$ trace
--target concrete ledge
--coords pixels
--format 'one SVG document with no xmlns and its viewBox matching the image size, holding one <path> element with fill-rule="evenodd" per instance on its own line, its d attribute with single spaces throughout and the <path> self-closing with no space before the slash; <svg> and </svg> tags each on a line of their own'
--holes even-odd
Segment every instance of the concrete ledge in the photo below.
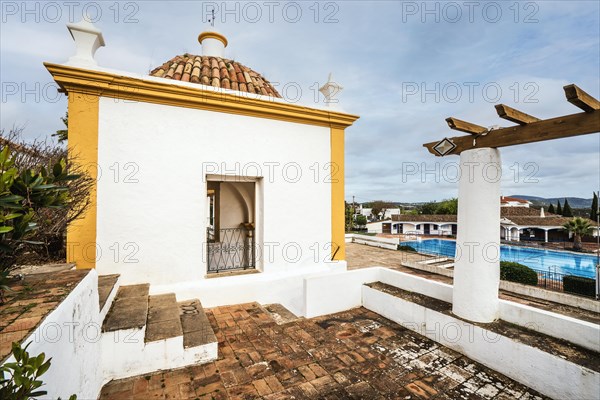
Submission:
<svg viewBox="0 0 600 400">
<path fill-rule="evenodd" d="M 363 306 L 409 329 L 463 354 L 495 370 L 548 396 L 558 399 L 597 399 L 600 383 L 600 374 L 594 371 L 514 340 L 453 317 L 374 289 L 363 285 Z"/>
</svg>

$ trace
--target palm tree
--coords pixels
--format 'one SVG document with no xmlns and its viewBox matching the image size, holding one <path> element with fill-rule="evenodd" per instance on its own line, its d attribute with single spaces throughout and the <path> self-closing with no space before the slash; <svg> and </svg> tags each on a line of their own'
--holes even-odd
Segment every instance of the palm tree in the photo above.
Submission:
<svg viewBox="0 0 600 400">
<path fill-rule="evenodd" d="M 590 221 L 580 217 L 575 217 L 563 225 L 563 228 L 574 234 L 574 243 L 573 250 L 581 250 L 582 246 L 582 241 L 581 237 L 584 235 L 591 234 L 592 228 Z"/>
</svg>

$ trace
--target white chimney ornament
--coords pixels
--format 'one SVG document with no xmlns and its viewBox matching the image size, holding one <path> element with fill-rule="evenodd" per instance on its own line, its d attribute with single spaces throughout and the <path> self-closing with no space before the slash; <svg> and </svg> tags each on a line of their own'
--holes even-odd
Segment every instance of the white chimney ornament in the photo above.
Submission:
<svg viewBox="0 0 600 400">
<path fill-rule="evenodd" d="M 213 29 L 203 32 L 199 35 L 198 40 L 202 47 L 202 55 L 205 56 L 224 58 L 224 51 L 228 44 L 227 38 L 225 36 Z"/>
<path fill-rule="evenodd" d="M 96 66 L 97 63 L 94 56 L 98 48 L 105 46 L 104 39 L 101 30 L 95 27 L 89 20 L 89 18 L 84 17 L 80 22 L 67 24 L 67 27 L 76 45 L 76 54 L 70 57 L 67 63 L 68 65 L 81 66 Z"/>
</svg>

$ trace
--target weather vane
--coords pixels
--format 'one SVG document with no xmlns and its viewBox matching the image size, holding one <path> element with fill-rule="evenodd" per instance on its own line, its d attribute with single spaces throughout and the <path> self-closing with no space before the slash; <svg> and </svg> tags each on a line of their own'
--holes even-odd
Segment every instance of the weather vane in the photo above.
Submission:
<svg viewBox="0 0 600 400">
<path fill-rule="evenodd" d="M 211 11 L 211 18 L 209 20 L 211 24 L 212 27 L 214 27 L 215 15 L 215 11 L 214 6 Z"/>
</svg>

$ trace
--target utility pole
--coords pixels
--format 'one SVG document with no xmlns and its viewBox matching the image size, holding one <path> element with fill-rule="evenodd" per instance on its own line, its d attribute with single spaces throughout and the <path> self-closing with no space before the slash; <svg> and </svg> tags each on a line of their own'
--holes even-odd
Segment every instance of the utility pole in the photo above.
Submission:
<svg viewBox="0 0 600 400">
<path fill-rule="evenodd" d="M 351 222 L 352 228 L 354 227 L 354 223 L 356 211 L 355 206 L 355 197 L 353 194 L 352 199 L 352 215 Z"/>
</svg>

